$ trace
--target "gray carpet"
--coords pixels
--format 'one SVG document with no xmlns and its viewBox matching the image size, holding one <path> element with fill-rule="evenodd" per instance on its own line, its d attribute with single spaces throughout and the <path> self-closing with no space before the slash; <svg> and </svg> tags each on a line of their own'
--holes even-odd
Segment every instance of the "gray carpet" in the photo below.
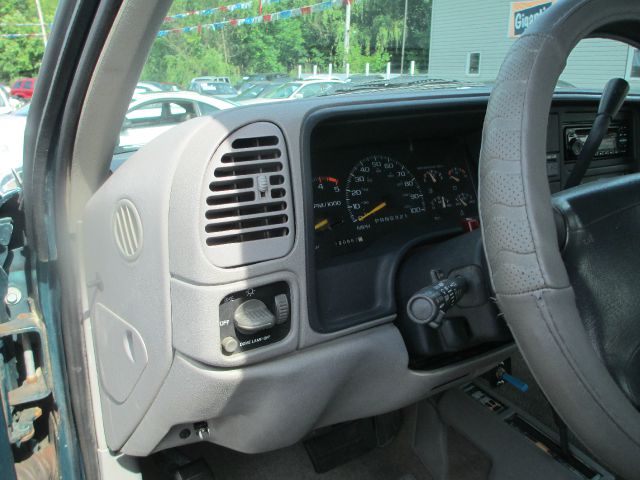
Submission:
<svg viewBox="0 0 640 480">
<path fill-rule="evenodd" d="M 143 461 L 143 479 L 168 480 L 172 478 L 171 471 L 178 465 L 182 465 L 193 460 L 204 459 L 214 474 L 215 480 L 268 480 L 272 479 L 285 480 L 434 480 L 412 449 L 412 434 L 410 422 L 405 421 L 402 428 L 394 440 L 384 447 L 379 447 L 323 474 L 316 474 L 302 443 L 283 449 L 258 455 L 247 455 L 207 443 L 201 443 L 156 454 Z M 448 429 L 448 446 L 450 457 L 450 480 L 487 480 L 490 468 L 490 462 L 476 447 L 454 430 Z"/>
<path fill-rule="evenodd" d="M 464 437 L 449 427 L 448 434 L 449 468 L 450 480 L 484 480 L 488 479 L 491 468 L 491 461 L 477 447 Z"/>
<path fill-rule="evenodd" d="M 272 479 L 285 480 L 358 480 L 362 479 L 381 480 L 433 480 L 410 446 L 410 433 L 407 428 L 403 428 L 398 435 L 390 444 L 375 449 L 347 463 L 321 474 L 316 473 L 302 444 L 298 443 L 294 446 L 268 453 L 253 455 L 242 454 L 231 450 L 203 443 L 182 450 L 192 458 L 204 458 L 214 472 L 215 480 L 268 480 Z"/>
<path fill-rule="evenodd" d="M 207 443 L 201 443 L 154 455 L 143 462 L 143 478 L 156 480 L 173 478 L 169 472 L 177 465 L 181 465 L 191 460 L 204 459 L 214 473 L 215 480 L 361 480 L 433 480 L 427 469 L 413 451 L 412 442 L 411 422 L 406 422 L 395 439 L 386 446 L 377 448 L 323 474 L 316 473 L 302 443 L 283 449 L 258 455 L 247 455 Z M 477 378 L 479 384 L 500 396 L 553 430 L 557 430 L 550 407 L 521 356 L 517 353 L 512 356 L 512 373 L 529 384 L 529 391 L 524 394 L 507 384 L 492 390 L 486 381 Z M 456 431 L 449 429 L 448 442 L 450 480 L 484 480 L 488 478 L 491 468 L 490 460 L 476 447 Z"/>
</svg>

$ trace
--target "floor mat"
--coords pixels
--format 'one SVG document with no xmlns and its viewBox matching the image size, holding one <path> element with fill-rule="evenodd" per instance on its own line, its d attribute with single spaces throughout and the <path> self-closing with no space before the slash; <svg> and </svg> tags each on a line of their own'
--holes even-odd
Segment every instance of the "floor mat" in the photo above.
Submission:
<svg viewBox="0 0 640 480">
<path fill-rule="evenodd" d="M 449 467 L 449 472 L 450 480 L 484 480 L 488 479 L 491 468 L 491 460 L 485 455 L 472 443 L 454 429 L 449 428 L 447 433 L 448 437 Z"/>
</svg>

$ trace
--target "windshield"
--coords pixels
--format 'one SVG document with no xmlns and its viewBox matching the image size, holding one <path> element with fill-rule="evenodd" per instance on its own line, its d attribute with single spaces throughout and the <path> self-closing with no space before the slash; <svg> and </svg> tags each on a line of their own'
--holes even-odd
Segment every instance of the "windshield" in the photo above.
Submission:
<svg viewBox="0 0 640 480">
<path fill-rule="evenodd" d="M 298 102 L 306 99 L 374 92 L 384 95 L 404 90 L 448 90 L 455 94 L 474 89 L 488 94 L 495 82 L 502 61 L 511 46 L 556 0 L 328 0 L 309 3 L 299 0 L 175 0 L 158 32 L 138 85 L 171 86 L 176 90 L 190 90 L 196 95 L 218 100 L 234 99 L 229 108 L 267 102 Z M 601 92 L 605 83 L 613 76 L 629 80 L 632 92 L 640 92 L 640 53 L 630 46 L 609 39 L 589 39 L 580 43 L 572 53 L 556 90 Z M 139 124 L 129 124 L 126 138 L 121 136 L 121 147 L 142 144 L 167 129 L 175 121 L 212 113 L 209 109 L 195 108 L 187 114 L 159 115 Z"/>
</svg>

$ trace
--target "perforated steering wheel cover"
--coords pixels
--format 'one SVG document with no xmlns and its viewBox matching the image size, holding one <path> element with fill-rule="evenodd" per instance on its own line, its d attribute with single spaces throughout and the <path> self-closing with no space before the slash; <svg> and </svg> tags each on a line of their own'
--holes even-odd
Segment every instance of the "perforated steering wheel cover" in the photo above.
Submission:
<svg viewBox="0 0 640 480">
<path fill-rule="evenodd" d="M 520 349 L 545 393 L 568 426 L 593 453 L 615 471 L 626 478 L 640 478 L 640 415 L 614 381 L 592 346 L 579 316 L 575 298 L 558 248 L 545 163 L 547 122 L 553 91 L 571 50 L 582 39 L 593 34 L 618 38 L 638 46 L 640 38 L 640 2 L 624 0 L 561 0 L 540 17 L 513 46 L 504 61 L 490 99 L 485 119 L 480 160 L 480 211 L 485 250 L 497 298 Z"/>
</svg>

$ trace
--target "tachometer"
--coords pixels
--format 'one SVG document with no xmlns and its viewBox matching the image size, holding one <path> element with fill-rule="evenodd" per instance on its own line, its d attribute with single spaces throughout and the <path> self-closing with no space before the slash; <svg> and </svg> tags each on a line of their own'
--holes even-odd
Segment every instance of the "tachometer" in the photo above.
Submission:
<svg viewBox="0 0 640 480">
<path fill-rule="evenodd" d="M 413 175 L 402 163 L 389 157 L 376 155 L 365 158 L 356 164 L 350 172 L 346 186 L 346 204 L 352 221 L 357 224 L 364 225 L 391 223 L 404 220 L 410 216 L 425 212 L 425 203 L 423 194 Z"/>
<path fill-rule="evenodd" d="M 343 209 L 342 187 L 338 178 L 331 176 L 324 175 L 313 178 L 314 198 L 314 230 L 318 232 L 334 228 L 334 227 L 343 223 L 342 215 Z"/>
</svg>

